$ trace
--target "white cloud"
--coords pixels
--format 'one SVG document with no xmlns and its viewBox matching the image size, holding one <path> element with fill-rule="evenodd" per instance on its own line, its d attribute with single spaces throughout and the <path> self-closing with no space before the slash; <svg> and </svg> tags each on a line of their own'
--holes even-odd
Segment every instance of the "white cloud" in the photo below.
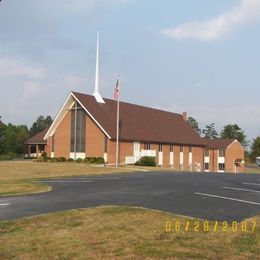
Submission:
<svg viewBox="0 0 260 260">
<path fill-rule="evenodd" d="M 257 20 L 260 20 L 260 0 L 242 0 L 240 4 L 236 7 L 228 12 L 220 15 L 212 20 L 204 21 L 197 21 L 189 22 L 179 25 L 176 27 L 162 30 L 162 33 L 172 38 L 179 39 L 193 39 L 205 41 L 212 41 L 220 38 L 228 32 L 240 25 L 250 23 Z"/>
<path fill-rule="evenodd" d="M 0 77 L 26 77 L 30 79 L 34 79 L 41 78 L 44 74 L 45 73 L 44 69 L 36 65 L 27 62 L 22 60 L 10 58 L 11 57 L 1 57 L 0 55 Z"/>
</svg>

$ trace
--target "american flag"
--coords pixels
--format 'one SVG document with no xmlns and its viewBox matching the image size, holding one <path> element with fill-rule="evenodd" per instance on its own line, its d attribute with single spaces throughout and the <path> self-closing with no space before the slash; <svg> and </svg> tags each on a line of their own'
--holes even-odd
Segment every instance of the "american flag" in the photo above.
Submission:
<svg viewBox="0 0 260 260">
<path fill-rule="evenodd" d="M 118 100 L 120 95 L 119 86 L 119 78 L 118 78 L 114 92 L 113 98 L 116 100 Z"/>
</svg>

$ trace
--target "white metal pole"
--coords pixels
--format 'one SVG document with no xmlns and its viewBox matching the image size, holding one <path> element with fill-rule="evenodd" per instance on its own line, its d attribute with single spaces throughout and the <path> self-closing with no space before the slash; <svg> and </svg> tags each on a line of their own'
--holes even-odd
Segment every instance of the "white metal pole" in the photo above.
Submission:
<svg viewBox="0 0 260 260">
<path fill-rule="evenodd" d="M 117 106 L 117 123 L 116 138 L 116 167 L 118 167 L 119 163 L 119 108 L 120 110 L 119 105 L 119 101 L 120 93 L 119 89 L 118 90 Z M 118 80 L 118 88 L 119 88 L 119 79 Z"/>
</svg>

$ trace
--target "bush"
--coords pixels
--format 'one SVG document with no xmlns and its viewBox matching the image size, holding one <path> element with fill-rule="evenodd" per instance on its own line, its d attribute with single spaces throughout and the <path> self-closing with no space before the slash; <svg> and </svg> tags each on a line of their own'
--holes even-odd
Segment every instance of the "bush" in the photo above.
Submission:
<svg viewBox="0 0 260 260">
<path fill-rule="evenodd" d="M 90 164 L 103 164 L 105 163 L 104 158 L 100 157 L 86 157 L 84 160 L 85 163 Z"/>
<path fill-rule="evenodd" d="M 96 160 L 96 162 L 94 163 L 99 164 L 104 164 L 105 162 L 104 158 L 102 157 L 97 157 Z"/>
<path fill-rule="evenodd" d="M 156 164 L 155 157 L 145 156 L 143 157 L 142 157 L 134 164 L 137 166 L 156 166 Z"/>
<path fill-rule="evenodd" d="M 16 153 L 10 152 L 9 153 L 1 154 L 0 157 L 0 161 L 3 160 L 12 160 L 19 157 L 18 156 Z"/>
<path fill-rule="evenodd" d="M 85 161 L 81 158 L 77 158 L 75 162 L 79 163 L 83 163 Z"/>
<path fill-rule="evenodd" d="M 43 152 L 41 156 L 42 156 L 45 162 L 47 161 L 47 153 L 45 152 Z"/>
<path fill-rule="evenodd" d="M 66 158 L 64 157 L 58 157 L 57 160 L 57 162 L 66 162 Z"/>
<path fill-rule="evenodd" d="M 58 159 L 55 157 L 51 158 L 50 157 L 50 162 L 58 162 Z"/>
<path fill-rule="evenodd" d="M 67 162 L 74 162 L 74 159 L 70 158 L 69 159 L 68 157 Z"/>
<path fill-rule="evenodd" d="M 45 162 L 45 160 L 43 156 L 39 156 L 36 161 L 39 162 Z"/>
</svg>

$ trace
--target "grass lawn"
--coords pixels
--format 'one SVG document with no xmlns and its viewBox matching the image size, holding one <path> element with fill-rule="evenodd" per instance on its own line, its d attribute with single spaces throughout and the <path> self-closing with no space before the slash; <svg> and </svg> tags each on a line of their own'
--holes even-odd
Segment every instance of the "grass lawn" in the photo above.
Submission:
<svg viewBox="0 0 260 260">
<path fill-rule="evenodd" d="M 145 209 L 119 206 L 117 207 L 102 207 L 67 211 L 10 221 L 0 221 L 0 259 L 123 259 L 186 259 L 190 258 L 195 259 L 256 259 L 260 254 L 259 248 L 260 230 L 257 225 L 254 232 L 250 231 L 244 232 L 240 230 L 234 233 L 231 228 L 224 232 L 220 229 L 215 232 L 211 229 L 208 233 L 201 230 L 197 233 L 192 229 L 185 231 L 183 227 L 180 232 L 165 232 L 165 222 L 169 221 L 173 223 L 178 220 L 183 224 L 190 220 L 191 224 L 195 219 Z M 260 221 L 260 217 L 256 217 L 250 220 Z"/>
<path fill-rule="evenodd" d="M 135 166 L 115 168 L 113 167 L 97 167 L 89 166 L 85 164 L 75 163 L 42 163 L 30 161 L 0 161 L 0 196 L 7 195 L 13 195 L 34 193 L 50 191 L 51 187 L 47 185 L 35 182 L 37 179 L 65 177 L 69 177 L 83 175 L 94 175 L 108 173 L 113 173 L 135 171 L 139 169 L 151 170 L 156 171 L 156 170 L 163 171 L 172 172 L 173 170 L 169 168 L 151 167 L 135 167 Z M 260 173 L 260 168 L 254 167 L 246 167 L 246 173 Z"/>
<path fill-rule="evenodd" d="M 5 162 L 0 162 L 0 195 L 22 194 L 29 193 L 33 193 L 49 191 L 51 187 L 47 185 L 35 182 L 36 179 L 43 178 L 48 178 L 67 177 L 83 175 L 94 175 L 108 173 L 113 173 L 120 172 L 131 171 L 131 170 L 124 168 L 100 167 L 90 167 L 85 164 L 73 163 L 42 163 L 30 161 L 9 161 Z"/>
</svg>

